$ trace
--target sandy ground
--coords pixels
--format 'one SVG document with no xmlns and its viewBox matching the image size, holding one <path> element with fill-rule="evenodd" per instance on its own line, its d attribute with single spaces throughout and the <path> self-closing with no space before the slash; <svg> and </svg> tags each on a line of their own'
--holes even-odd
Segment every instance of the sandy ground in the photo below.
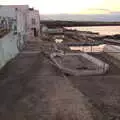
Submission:
<svg viewBox="0 0 120 120">
<path fill-rule="evenodd" d="M 40 43 L 34 42 L 30 42 L 26 47 L 22 53 L 21 53 L 14 59 L 10 62 L 1 70 L 0 75 L 0 95 L 1 93 L 0 102 L 0 120 L 55 120 L 53 119 L 62 120 L 69 120 L 72 118 L 76 120 L 103 120 L 103 114 L 100 112 L 90 104 L 89 99 L 84 96 L 78 89 L 74 88 L 70 81 L 64 75 L 59 69 L 57 69 L 45 55 L 41 53 L 41 45 L 43 48 L 42 42 Z M 48 49 L 49 50 L 47 46 L 46 49 Z"/>
</svg>

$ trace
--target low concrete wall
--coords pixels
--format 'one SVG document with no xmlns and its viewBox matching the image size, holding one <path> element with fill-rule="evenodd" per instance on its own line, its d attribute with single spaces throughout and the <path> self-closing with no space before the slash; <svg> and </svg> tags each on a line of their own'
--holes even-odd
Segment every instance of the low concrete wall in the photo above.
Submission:
<svg viewBox="0 0 120 120">
<path fill-rule="evenodd" d="M 0 39 L 0 69 L 10 60 L 16 56 L 19 52 L 18 48 L 17 47 L 17 36 L 16 36 L 11 33 L 10 33 L 4 37 Z"/>
<path fill-rule="evenodd" d="M 107 45 L 104 47 L 104 51 L 107 55 L 105 56 L 107 60 L 107 56 L 108 54 L 109 56 L 108 58 L 113 64 L 118 65 L 116 66 L 120 68 L 120 46 L 111 45 Z"/>
<path fill-rule="evenodd" d="M 52 61 L 54 62 L 56 66 L 64 72 L 72 75 L 79 76 L 95 75 L 100 75 L 106 73 L 109 69 L 109 65 L 106 63 L 100 60 L 89 55 L 85 53 L 68 53 L 64 54 L 60 53 L 52 53 L 50 56 Z M 63 55 L 68 56 L 73 56 L 74 57 L 76 55 L 81 56 L 88 60 L 94 64 L 96 65 L 96 69 L 92 70 L 79 70 L 75 69 L 77 70 L 70 69 L 61 65 L 60 62 L 59 64 L 55 58 L 57 56 L 65 56 Z"/>
<path fill-rule="evenodd" d="M 103 52 L 103 49 L 105 45 L 103 44 L 104 45 L 92 46 L 78 46 L 80 47 L 75 46 L 71 47 L 73 46 L 70 47 L 71 50 L 74 50 L 79 51 L 77 50 L 84 52 L 88 53 L 86 52 L 90 53 L 88 52 Z"/>
<path fill-rule="evenodd" d="M 104 48 L 104 52 L 105 52 L 109 55 L 115 58 L 115 59 L 120 60 L 120 46 L 108 45 L 107 44 Z"/>
</svg>

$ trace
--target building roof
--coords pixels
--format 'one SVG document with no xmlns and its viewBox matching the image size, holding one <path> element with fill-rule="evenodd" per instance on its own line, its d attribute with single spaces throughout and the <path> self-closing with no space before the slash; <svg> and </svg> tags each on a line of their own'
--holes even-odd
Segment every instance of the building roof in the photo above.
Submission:
<svg viewBox="0 0 120 120">
<path fill-rule="evenodd" d="M 29 8 L 29 6 L 27 5 L 7 5 L 8 7 L 17 8 L 21 10 L 28 10 Z"/>
</svg>

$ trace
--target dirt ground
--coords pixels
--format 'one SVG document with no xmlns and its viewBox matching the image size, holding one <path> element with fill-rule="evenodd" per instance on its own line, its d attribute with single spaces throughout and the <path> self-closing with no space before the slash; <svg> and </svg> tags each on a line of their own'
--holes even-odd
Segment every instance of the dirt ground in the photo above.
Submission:
<svg viewBox="0 0 120 120">
<path fill-rule="evenodd" d="M 26 47 L 23 52 L 22 52 L 15 58 L 8 63 L 0 72 L 0 95 L 1 93 L 0 102 L 0 120 L 55 120 L 68 120 L 72 119 L 79 120 L 102 120 L 106 120 L 101 112 L 94 107 L 88 100 L 78 89 L 74 88 L 70 81 L 64 75 L 61 71 L 52 64 L 48 57 L 44 55 L 41 48 L 44 46 L 44 51 L 45 49 L 45 45 L 41 43 L 34 42 L 30 42 Z M 48 43 L 46 49 L 50 52 L 49 48 L 49 44 Z M 77 82 L 78 78 L 76 78 Z M 85 85 L 84 88 L 85 90 Z M 83 93 L 83 88 L 82 91 Z"/>
<path fill-rule="evenodd" d="M 54 66 L 54 65 L 50 60 L 48 56 L 43 52 L 49 53 L 53 50 L 50 48 L 51 44 L 50 43 L 34 42 L 28 42 L 23 52 L 22 52 L 15 58 L 8 63 L 0 72 L 0 95 L 1 93 L 0 102 L 0 120 L 59 120 L 71 120 L 69 119 L 76 120 L 120 120 L 120 69 L 111 62 L 109 56 L 103 53 L 101 54 L 90 54 L 95 57 L 102 60 L 110 65 L 110 69 L 109 69 L 108 73 L 100 76 L 91 76 L 77 77 L 65 75 L 64 73 Z"/>
<path fill-rule="evenodd" d="M 119 120 L 120 118 L 120 69 L 115 65 L 111 62 L 110 61 L 111 58 L 107 55 L 104 53 L 98 53 L 96 54 L 92 53 L 91 55 L 97 58 L 102 60 L 110 65 L 110 69 L 109 69 L 108 73 L 100 76 L 88 76 L 80 77 L 68 76 L 69 79 L 75 88 L 76 88 L 89 98 L 90 100 L 96 108 L 98 108 L 106 117 L 107 115 L 110 120 Z"/>
<path fill-rule="evenodd" d="M 80 70 L 85 70 L 83 69 L 91 70 L 96 69 L 96 65 L 84 58 L 76 55 L 72 56 L 73 55 L 69 56 L 66 56 L 62 57 L 62 56 L 57 58 L 56 56 L 56 59 L 57 61 L 62 64 L 62 66 L 66 67 L 70 69 L 77 70 L 75 69 Z"/>
</svg>

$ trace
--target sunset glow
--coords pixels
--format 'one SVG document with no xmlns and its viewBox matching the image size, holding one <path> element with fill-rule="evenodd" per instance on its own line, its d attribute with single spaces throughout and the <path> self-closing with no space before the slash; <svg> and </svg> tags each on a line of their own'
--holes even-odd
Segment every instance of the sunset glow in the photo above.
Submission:
<svg viewBox="0 0 120 120">
<path fill-rule="evenodd" d="M 15 0 L 10 0 L 6 1 L 2 0 L 2 1 L 0 0 L 0 4 L 2 5 L 11 4 L 27 4 L 31 6 L 32 7 L 39 9 L 40 13 L 43 14 L 58 14 L 62 13 L 73 14 L 107 14 L 111 12 L 109 11 L 120 11 L 120 0 L 19 0 L 21 1 Z"/>
</svg>

